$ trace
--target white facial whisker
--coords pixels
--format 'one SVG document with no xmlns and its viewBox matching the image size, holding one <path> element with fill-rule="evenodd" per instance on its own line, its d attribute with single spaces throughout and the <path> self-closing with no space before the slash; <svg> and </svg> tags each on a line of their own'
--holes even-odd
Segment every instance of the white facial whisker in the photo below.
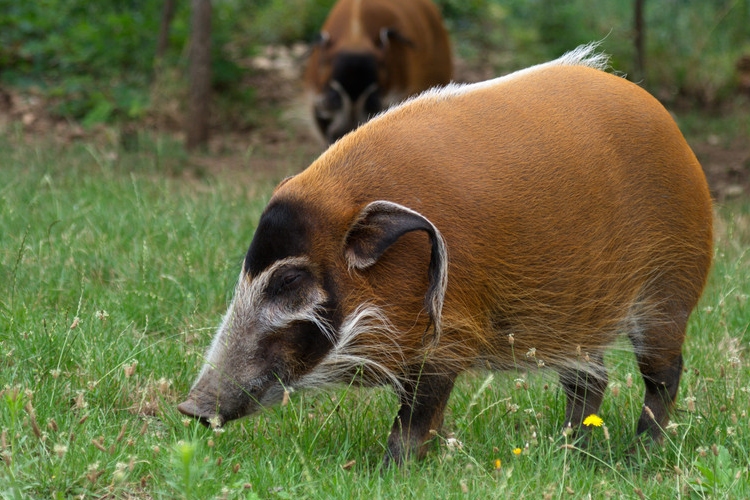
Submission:
<svg viewBox="0 0 750 500">
<path fill-rule="evenodd" d="M 331 384 L 345 382 L 361 370 L 372 383 L 384 383 L 392 386 L 399 392 L 404 389 L 400 376 L 390 367 L 403 365 L 404 355 L 397 338 L 397 332 L 381 309 L 372 305 L 365 304 L 360 306 L 344 320 L 332 348 L 314 370 L 303 377 L 297 384 L 301 387 L 320 387 Z M 377 336 L 377 342 L 362 342 L 362 336 Z"/>
</svg>

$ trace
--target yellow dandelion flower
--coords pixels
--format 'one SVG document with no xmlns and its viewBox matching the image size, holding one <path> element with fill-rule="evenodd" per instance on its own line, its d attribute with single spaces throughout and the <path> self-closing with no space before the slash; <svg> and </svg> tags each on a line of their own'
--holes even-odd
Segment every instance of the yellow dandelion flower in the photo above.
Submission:
<svg viewBox="0 0 750 500">
<path fill-rule="evenodd" d="M 521 454 L 522 453 L 522 449 L 518 447 L 516 448 L 514 448 L 512 452 L 513 452 L 513 454 L 517 456 Z"/>
<path fill-rule="evenodd" d="M 591 426 L 600 427 L 603 425 L 603 419 L 599 417 L 599 416 L 595 414 L 592 414 L 587 417 L 583 420 L 583 425 L 587 426 Z"/>
<path fill-rule="evenodd" d="M 497 470 L 501 469 L 501 466 L 502 464 L 500 459 L 496 459 L 494 462 L 494 468 Z"/>
</svg>

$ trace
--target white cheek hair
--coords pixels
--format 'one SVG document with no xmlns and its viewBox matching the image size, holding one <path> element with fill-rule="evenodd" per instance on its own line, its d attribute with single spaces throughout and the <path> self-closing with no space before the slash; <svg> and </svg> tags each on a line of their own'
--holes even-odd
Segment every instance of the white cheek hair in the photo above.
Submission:
<svg viewBox="0 0 750 500">
<path fill-rule="evenodd" d="M 405 357 L 399 343 L 398 332 L 390 322 L 383 310 L 373 305 L 362 304 L 344 320 L 331 349 L 314 369 L 300 379 L 296 385 L 300 388 L 318 388 L 337 383 L 345 382 L 361 369 L 371 382 L 391 385 L 398 392 L 404 391 L 401 377 L 386 365 L 399 366 L 403 365 Z M 377 342 L 361 342 L 362 335 L 377 336 Z M 327 334 L 333 337 L 329 330 Z"/>
<path fill-rule="evenodd" d="M 234 296 L 205 356 L 205 362 L 198 380 L 209 370 L 219 366 L 226 355 L 226 349 L 237 347 L 239 342 L 246 345 L 257 342 L 258 336 L 285 328 L 297 321 L 309 321 L 317 325 L 333 343 L 333 337 L 330 327 L 321 315 L 321 308 L 327 299 L 325 292 L 319 288 L 313 289 L 303 304 L 297 309 L 286 309 L 267 300 L 266 292 L 272 275 L 282 266 L 297 266 L 304 267 L 309 265 L 309 260 L 304 257 L 290 257 L 276 262 L 250 281 L 244 272 L 240 273 Z M 239 335 L 243 338 L 231 340 L 230 335 Z"/>
<path fill-rule="evenodd" d="M 234 310 L 234 300 L 233 300 L 224 316 L 220 325 L 204 357 L 205 361 L 200 373 L 196 379 L 196 383 L 203 378 L 207 371 L 217 366 L 219 362 L 224 356 L 224 352 L 226 348 L 226 337 L 229 326 Z"/>
</svg>

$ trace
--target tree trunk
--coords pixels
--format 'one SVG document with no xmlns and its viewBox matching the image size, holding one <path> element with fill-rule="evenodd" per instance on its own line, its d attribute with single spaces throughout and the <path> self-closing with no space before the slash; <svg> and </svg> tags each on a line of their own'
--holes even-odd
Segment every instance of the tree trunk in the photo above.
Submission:
<svg viewBox="0 0 750 500">
<path fill-rule="evenodd" d="M 211 86 L 211 20 L 212 8 L 210 0 L 192 0 L 191 39 L 189 57 L 189 91 L 188 104 L 189 108 L 186 126 L 186 148 L 190 150 L 205 145 L 208 139 L 208 132 Z"/>
<path fill-rule="evenodd" d="M 174 17 L 176 5 L 176 0 L 165 0 L 163 6 L 160 26 L 155 55 L 155 66 L 159 66 L 168 46 L 169 33 L 171 24 Z"/>
<path fill-rule="evenodd" d="M 634 34 L 635 56 L 634 66 L 635 70 L 634 80 L 640 82 L 645 81 L 645 35 L 644 12 L 644 6 L 645 0 L 634 0 Z"/>
</svg>

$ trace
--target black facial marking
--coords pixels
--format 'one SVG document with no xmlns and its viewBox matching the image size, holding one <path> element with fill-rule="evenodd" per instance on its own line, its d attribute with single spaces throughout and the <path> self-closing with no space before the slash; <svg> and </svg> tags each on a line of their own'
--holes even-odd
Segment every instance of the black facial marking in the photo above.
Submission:
<svg viewBox="0 0 750 500">
<path fill-rule="evenodd" d="M 374 83 L 378 84 L 378 72 L 377 63 L 373 55 L 367 54 L 342 53 L 337 56 L 334 62 L 331 79 L 338 81 L 350 97 L 353 102 L 369 87 Z"/>
<path fill-rule="evenodd" d="M 333 347 L 330 337 L 322 331 L 320 325 L 307 321 L 297 321 L 275 335 L 268 336 L 265 341 L 270 343 L 269 353 L 275 349 L 284 354 L 284 361 L 279 364 L 288 370 L 284 373 L 277 371 L 280 379 L 286 384 L 292 385 L 300 377 L 313 370 Z M 321 306 L 320 316 L 322 321 L 331 327 L 330 333 L 335 336 L 342 322 L 342 317 L 336 306 L 338 302 L 336 290 L 330 280 L 323 278 L 323 287 L 329 299 Z M 313 278 L 303 270 L 301 280 L 303 287 L 306 280 Z M 284 271 L 279 276 L 287 276 Z M 269 358 L 274 357 L 270 353 Z"/>
<path fill-rule="evenodd" d="M 256 276 L 273 263 L 284 258 L 303 255 L 309 250 L 308 227 L 305 221 L 305 215 L 304 208 L 298 204 L 285 201 L 281 201 L 269 205 L 262 215 L 244 262 L 244 271 L 252 276 Z"/>
<path fill-rule="evenodd" d="M 297 354 L 297 361 L 303 366 L 311 368 L 318 364 L 322 359 L 330 350 L 332 346 L 330 341 L 323 333 L 317 325 L 309 322 L 301 322 L 293 326 L 292 332 L 288 332 L 288 337 Z"/>
<path fill-rule="evenodd" d="M 325 135 L 332 122 L 332 119 L 323 116 L 316 111 L 315 116 L 316 123 L 318 127 L 322 132 Z M 336 141 L 331 141 L 332 143 Z"/>
<path fill-rule="evenodd" d="M 324 95 L 324 99 L 323 101 L 322 108 L 330 112 L 340 110 L 343 106 L 343 102 L 341 96 L 337 91 L 330 87 L 328 87 Z"/>
</svg>

